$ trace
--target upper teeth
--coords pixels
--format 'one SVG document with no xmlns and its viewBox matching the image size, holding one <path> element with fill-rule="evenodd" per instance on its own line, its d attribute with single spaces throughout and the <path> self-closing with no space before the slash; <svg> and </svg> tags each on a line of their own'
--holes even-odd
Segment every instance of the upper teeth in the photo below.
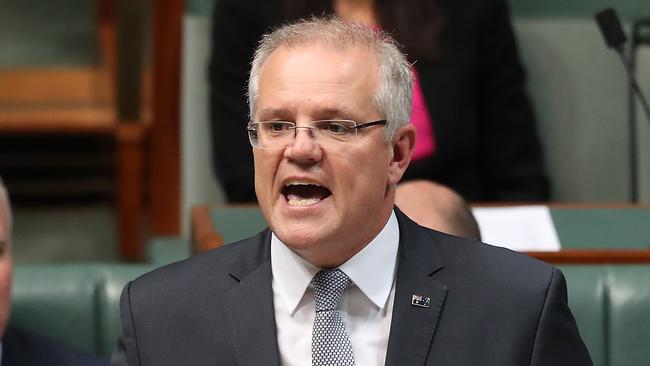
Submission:
<svg viewBox="0 0 650 366">
<path fill-rule="evenodd" d="M 320 187 L 320 185 L 315 183 L 309 182 L 297 181 L 294 181 L 287 183 L 286 186 L 303 185 L 312 185 Z"/>
</svg>

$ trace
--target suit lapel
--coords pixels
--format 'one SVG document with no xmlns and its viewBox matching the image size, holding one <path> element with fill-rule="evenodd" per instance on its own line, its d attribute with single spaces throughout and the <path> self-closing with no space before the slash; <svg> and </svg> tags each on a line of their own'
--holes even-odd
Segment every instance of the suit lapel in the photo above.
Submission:
<svg viewBox="0 0 650 366">
<path fill-rule="evenodd" d="M 264 249 L 252 258 L 245 258 L 234 264 L 230 276 L 240 282 L 223 295 L 223 302 L 229 327 L 232 333 L 234 346 L 239 365 L 280 365 L 276 333 L 276 327 L 274 313 L 270 256 L 270 233 L 268 229 L 261 238 Z"/>
<path fill-rule="evenodd" d="M 424 365 L 427 359 L 447 293 L 447 289 L 445 285 L 432 278 L 433 274 L 442 269 L 443 265 L 440 257 L 428 232 L 415 224 L 398 210 L 396 210 L 400 229 L 400 244 L 394 305 L 386 361 L 386 366 L 409 365 Z M 424 303 L 428 299 L 428 307 L 412 305 L 413 295 L 421 296 Z"/>
</svg>

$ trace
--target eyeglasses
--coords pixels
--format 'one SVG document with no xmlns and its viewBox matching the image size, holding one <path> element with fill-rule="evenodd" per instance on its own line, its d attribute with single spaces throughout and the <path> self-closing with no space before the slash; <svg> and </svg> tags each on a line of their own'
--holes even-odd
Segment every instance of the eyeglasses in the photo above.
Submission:
<svg viewBox="0 0 650 366">
<path fill-rule="evenodd" d="M 305 129 L 309 131 L 309 136 L 313 138 L 318 142 L 320 146 L 325 146 L 335 144 L 339 142 L 348 142 L 356 137 L 359 129 L 377 125 L 386 125 L 387 120 L 378 120 L 360 124 L 350 120 L 320 120 L 310 122 L 308 126 L 297 126 L 295 122 L 281 121 L 272 121 L 250 122 L 247 128 L 250 143 L 254 148 L 267 149 L 285 148 L 293 142 L 296 136 L 298 129 Z"/>
</svg>

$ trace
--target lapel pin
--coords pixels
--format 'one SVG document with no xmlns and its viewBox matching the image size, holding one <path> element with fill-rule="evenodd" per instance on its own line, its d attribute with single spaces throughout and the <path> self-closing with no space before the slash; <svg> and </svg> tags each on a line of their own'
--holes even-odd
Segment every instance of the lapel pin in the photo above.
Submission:
<svg viewBox="0 0 650 366">
<path fill-rule="evenodd" d="M 412 295 L 412 298 L 411 305 L 427 308 L 429 308 L 431 299 L 429 297 L 425 297 L 420 295 Z"/>
</svg>

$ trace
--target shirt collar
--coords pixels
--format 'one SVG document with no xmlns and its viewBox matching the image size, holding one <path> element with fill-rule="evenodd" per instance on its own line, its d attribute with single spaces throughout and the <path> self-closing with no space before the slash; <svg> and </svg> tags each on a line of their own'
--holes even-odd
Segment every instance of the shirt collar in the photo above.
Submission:
<svg viewBox="0 0 650 366">
<path fill-rule="evenodd" d="M 377 236 L 359 252 L 339 267 L 353 282 L 361 291 L 367 297 L 380 309 L 385 306 L 392 287 L 395 273 L 399 240 L 399 229 L 395 213 L 393 211 L 387 223 Z M 274 285 L 289 312 L 293 314 L 305 293 L 313 277 L 321 269 L 308 262 L 290 249 L 272 233 L 271 244 L 271 261 Z"/>
</svg>

